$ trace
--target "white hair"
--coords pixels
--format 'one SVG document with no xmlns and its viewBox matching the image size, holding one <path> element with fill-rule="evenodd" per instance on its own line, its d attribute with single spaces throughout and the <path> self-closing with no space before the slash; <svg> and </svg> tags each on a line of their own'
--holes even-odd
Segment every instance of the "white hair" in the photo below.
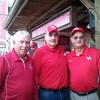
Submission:
<svg viewBox="0 0 100 100">
<path fill-rule="evenodd" d="M 18 31 L 14 34 L 13 39 L 13 41 L 18 41 L 21 36 L 30 36 L 31 39 L 30 33 L 26 31 L 22 30 L 24 31 Z"/>
</svg>

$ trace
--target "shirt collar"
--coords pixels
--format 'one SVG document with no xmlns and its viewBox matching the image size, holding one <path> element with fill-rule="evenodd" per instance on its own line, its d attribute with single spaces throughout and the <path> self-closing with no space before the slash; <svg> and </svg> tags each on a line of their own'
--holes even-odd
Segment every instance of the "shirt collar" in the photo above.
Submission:
<svg viewBox="0 0 100 100">
<path fill-rule="evenodd" d="M 88 49 L 88 48 L 85 44 L 83 51 L 84 52 L 80 55 L 79 56 L 85 55 L 87 53 Z M 75 49 L 73 49 L 72 54 L 74 56 L 76 56 Z"/>
<path fill-rule="evenodd" d="M 53 52 L 57 51 L 58 46 L 57 46 L 53 48 L 51 48 L 47 45 L 45 45 L 45 48 L 50 51 L 54 51 Z"/>
<path fill-rule="evenodd" d="M 11 52 L 12 59 L 15 61 L 20 61 L 20 59 L 16 52 L 14 48 L 13 49 Z M 26 54 L 26 59 L 24 60 L 27 60 L 32 59 L 27 55 Z"/>
</svg>

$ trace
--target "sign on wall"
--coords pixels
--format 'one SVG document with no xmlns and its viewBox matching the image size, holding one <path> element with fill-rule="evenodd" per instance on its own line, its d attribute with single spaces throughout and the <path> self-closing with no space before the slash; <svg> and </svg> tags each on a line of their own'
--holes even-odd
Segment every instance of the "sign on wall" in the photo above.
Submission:
<svg viewBox="0 0 100 100">
<path fill-rule="evenodd" d="M 32 38 L 33 38 L 40 35 L 45 33 L 45 30 L 48 25 L 55 25 L 59 28 L 63 26 L 65 26 L 65 28 L 71 27 L 73 23 L 72 20 L 73 22 L 72 15 L 73 15 L 72 12 L 72 6 L 71 6 L 67 8 L 63 11 L 55 18 L 49 21 L 45 24 L 38 28 L 32 32 Z"/>
</svg>

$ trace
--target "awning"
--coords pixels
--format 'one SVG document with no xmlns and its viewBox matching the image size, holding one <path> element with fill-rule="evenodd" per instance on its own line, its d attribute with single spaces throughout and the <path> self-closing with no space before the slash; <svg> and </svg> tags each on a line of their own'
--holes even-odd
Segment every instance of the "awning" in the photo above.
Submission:
<svg viewBox="0 0 100 100">
<path fill-rule="evenodd" d="M 61 10 L 62 5 L 61 7 L 61 5 L 65 3 L 66 5 L 67 0 L 16 0 L 9 14 L 9 15 L 6 19 L 4 23 L 3 28 L 9 31 L 27 30 L 30 30 L 38 25 L 47 19 L 51 17 Z"/>
<path fill-rule="evenodd" d="M 53 17 L 58 13 L 70 5 L 72 5 L 72 4 L 76 6 L 77 6 L 78 10 L 79 16 L 82 18 L 81 21 L 82 24 L 82 19 L 84 21 L 83 22 L 86 23 L 87 23 L 87 20 L 86 21 L 86 22 L 85 22 L 84 17 L 85 19 L 84 12 L 84 7 L 80 1 L 74 0 L 16 0 L 10 12 L 8 17 L 6 19 L 3 25 L 3 28 L 9 31 L 10 32 L 21 30 L 27 30 L 31 32 L 39 27 L 41 23 L 43 23 L 47 20 Z"/>
</svg>

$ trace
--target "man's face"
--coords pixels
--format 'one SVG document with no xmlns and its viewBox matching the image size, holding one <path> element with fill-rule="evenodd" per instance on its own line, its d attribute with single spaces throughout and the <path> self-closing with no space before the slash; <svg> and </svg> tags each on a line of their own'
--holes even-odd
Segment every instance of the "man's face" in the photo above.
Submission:
<svg viewBox="0 0 100 100">
<path fill-rule="evenodd" d="M 16 40 L 14 42 L 14 47 L 17 54 L 22 57 L 26 55 L 28 50 L 30 47 L 30 41 L 31 39 L 29 35 L 25 35 L 27 36 L 21 36 Z"/>
<path fill-rule="evenodd" d="M 50 32 L 52 33 L 46 33 L 45 35 L 45 39 L 48 46 L 52 48 L 56 46 L 58 44 L 59 38 L 59 34 L 55 32 Z"/>
<path fill-rule="evenodd" d="M 77 48 L 81 48 L 85 43 L 85 38 L 83 34 L 84 33 L 78 32 L 77 32 L 72 36 L 71 37 L 71 41 L 74 47 Z"/>
</svg>

